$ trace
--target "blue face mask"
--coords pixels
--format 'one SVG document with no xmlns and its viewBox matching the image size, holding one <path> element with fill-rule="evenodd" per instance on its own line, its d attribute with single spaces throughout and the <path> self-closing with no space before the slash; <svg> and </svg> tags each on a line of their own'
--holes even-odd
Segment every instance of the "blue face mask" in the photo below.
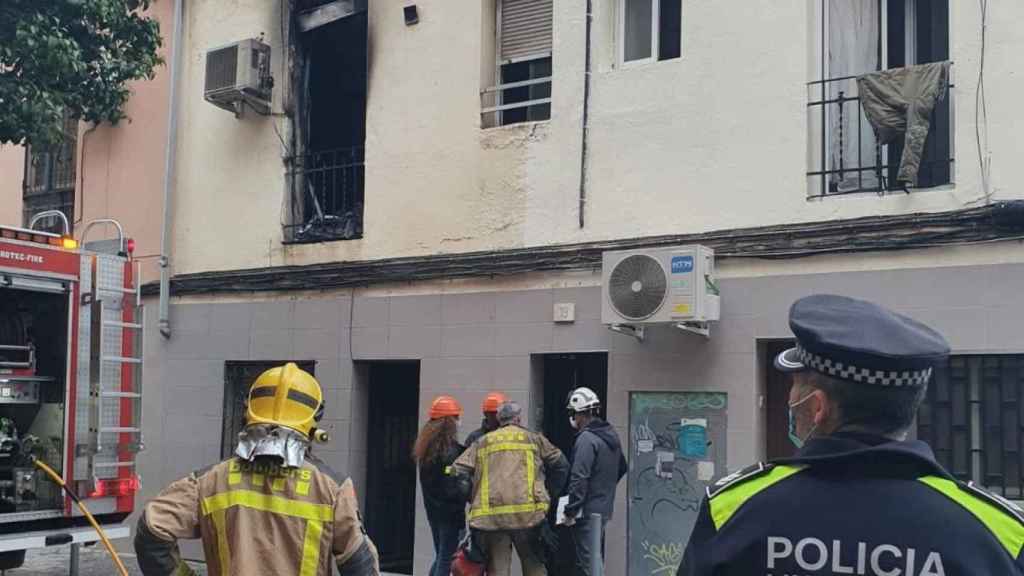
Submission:
<svg viewBox="0 0 1024 576">
<path fill-rule="evenodd" d="M 799 449 L 803 447 L 807 439 L 812 435 L 816 428 L 816 424 L 808 433 L 806 437 L 802 438 L 797 434 L 796 425 L 796 421 L 794 416 L 793 409 L 807 401 L 813 393 L 813 392 L 797 402 L 788 405 L 788 436 L 793 445 Z"/>
</svg>

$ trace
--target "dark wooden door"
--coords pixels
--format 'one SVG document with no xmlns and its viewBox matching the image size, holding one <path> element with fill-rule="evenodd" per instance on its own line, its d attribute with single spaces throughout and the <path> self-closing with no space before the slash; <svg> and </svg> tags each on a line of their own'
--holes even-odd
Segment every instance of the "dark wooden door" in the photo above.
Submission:
<svg viewBox="0 0 1024 576">
<path fill-rule="evenodd" d="M 766 425 L 767 455 L 769 460 L 788 457 L 793 455 L 796 449 L 788 437 L 788 400 L 789 392 L 793 375 L 781 372 L 774 367 L 774 359 L 778 354 L 794 345 L 791 341 L 767 343 L 764 368 L 766 376 Z"/>
<path fill-rule="evenodd" d="M 367 473 L 366 527 L 380 554 L 381 568 L 385 572 L 412 574 L 415 526 L 416 498 L 416 469 L 411 454 L 417 433 L 419 396 L 419 363 L 377 363 L 370 366 Z"/>
</svg>

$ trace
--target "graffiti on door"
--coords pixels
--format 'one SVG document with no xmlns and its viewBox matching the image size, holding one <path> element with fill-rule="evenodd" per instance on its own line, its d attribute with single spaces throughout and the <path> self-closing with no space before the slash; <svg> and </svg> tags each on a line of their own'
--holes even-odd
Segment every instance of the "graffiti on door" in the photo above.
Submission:
<svg viewBox="0 0 1024 576">
<path fill-rule="evenodd" d="M 631 393 L 630 409 L 629 536 L 629 576 L 672 574 L 679 565 L 706 487 L 718 473 L 725 470 L 727 396 L 723 393 L 695 392 L 645 393 Z"/>
</svg>

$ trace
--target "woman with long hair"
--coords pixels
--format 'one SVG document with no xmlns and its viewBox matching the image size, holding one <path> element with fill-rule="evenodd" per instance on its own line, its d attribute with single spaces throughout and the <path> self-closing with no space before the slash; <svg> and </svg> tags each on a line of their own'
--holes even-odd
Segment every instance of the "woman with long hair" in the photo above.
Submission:
<svg viewBox="0 0 1024 576">
<path fill-rule="evenodd" d="M 413 457 L 418 467 L 428 522 L 432 532 L 435 550 L 435 559 L 428 574 L 432 576 L 450 576 L 452 558 L 457 549 L 461 533 L 465 526 L 465 501 L 459 496 L 452 465 L 465 449 L 458 441 L 457 435 L 462 409 L 458 402 L 450 396 L 439 396 L 432 403 L 429 413 L 429 419 L 423 426 L 414 446 Z"/>
</svg>

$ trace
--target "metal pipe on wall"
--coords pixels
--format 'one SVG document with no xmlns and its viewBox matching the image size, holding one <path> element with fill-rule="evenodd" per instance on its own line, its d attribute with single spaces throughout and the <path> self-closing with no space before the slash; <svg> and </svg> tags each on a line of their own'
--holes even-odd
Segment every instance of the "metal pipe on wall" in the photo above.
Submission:
<svg viewBox="0 0 1024 576">
<path fill-rule="evenodd" d="M 176 158 L 178 101 L 178 87 L 181 64 L 181 45 L 183 41 L 183 16 L 185 0 L 177 0 L 175 4 L 174 17 L 174 38 L 171 50 L 169 106 L 167 140 L 165 154 L 165 167 L 163 189 L 163 218 L 161 232 L 160 260 L 159 329 L 162 336 L 170 339 L 171 329 L 169 317 L 170 277 L 170 237 L 172 188 L 174 181 L 174 169 Z"/>
<path fill-rule="evenodd" d="M 591 56 L 592 48 L 591 44 L 592 22 L 592 0 L 587 0 L 586 4 L 585 43 L 585 76 L 582 117 L 581 156 L 578 215 L 579 219 L 579 228 L 583 228 L 585 224 L 586 182 L 588 145 L 590 87 L 591 83 Z"/>
</svg>

